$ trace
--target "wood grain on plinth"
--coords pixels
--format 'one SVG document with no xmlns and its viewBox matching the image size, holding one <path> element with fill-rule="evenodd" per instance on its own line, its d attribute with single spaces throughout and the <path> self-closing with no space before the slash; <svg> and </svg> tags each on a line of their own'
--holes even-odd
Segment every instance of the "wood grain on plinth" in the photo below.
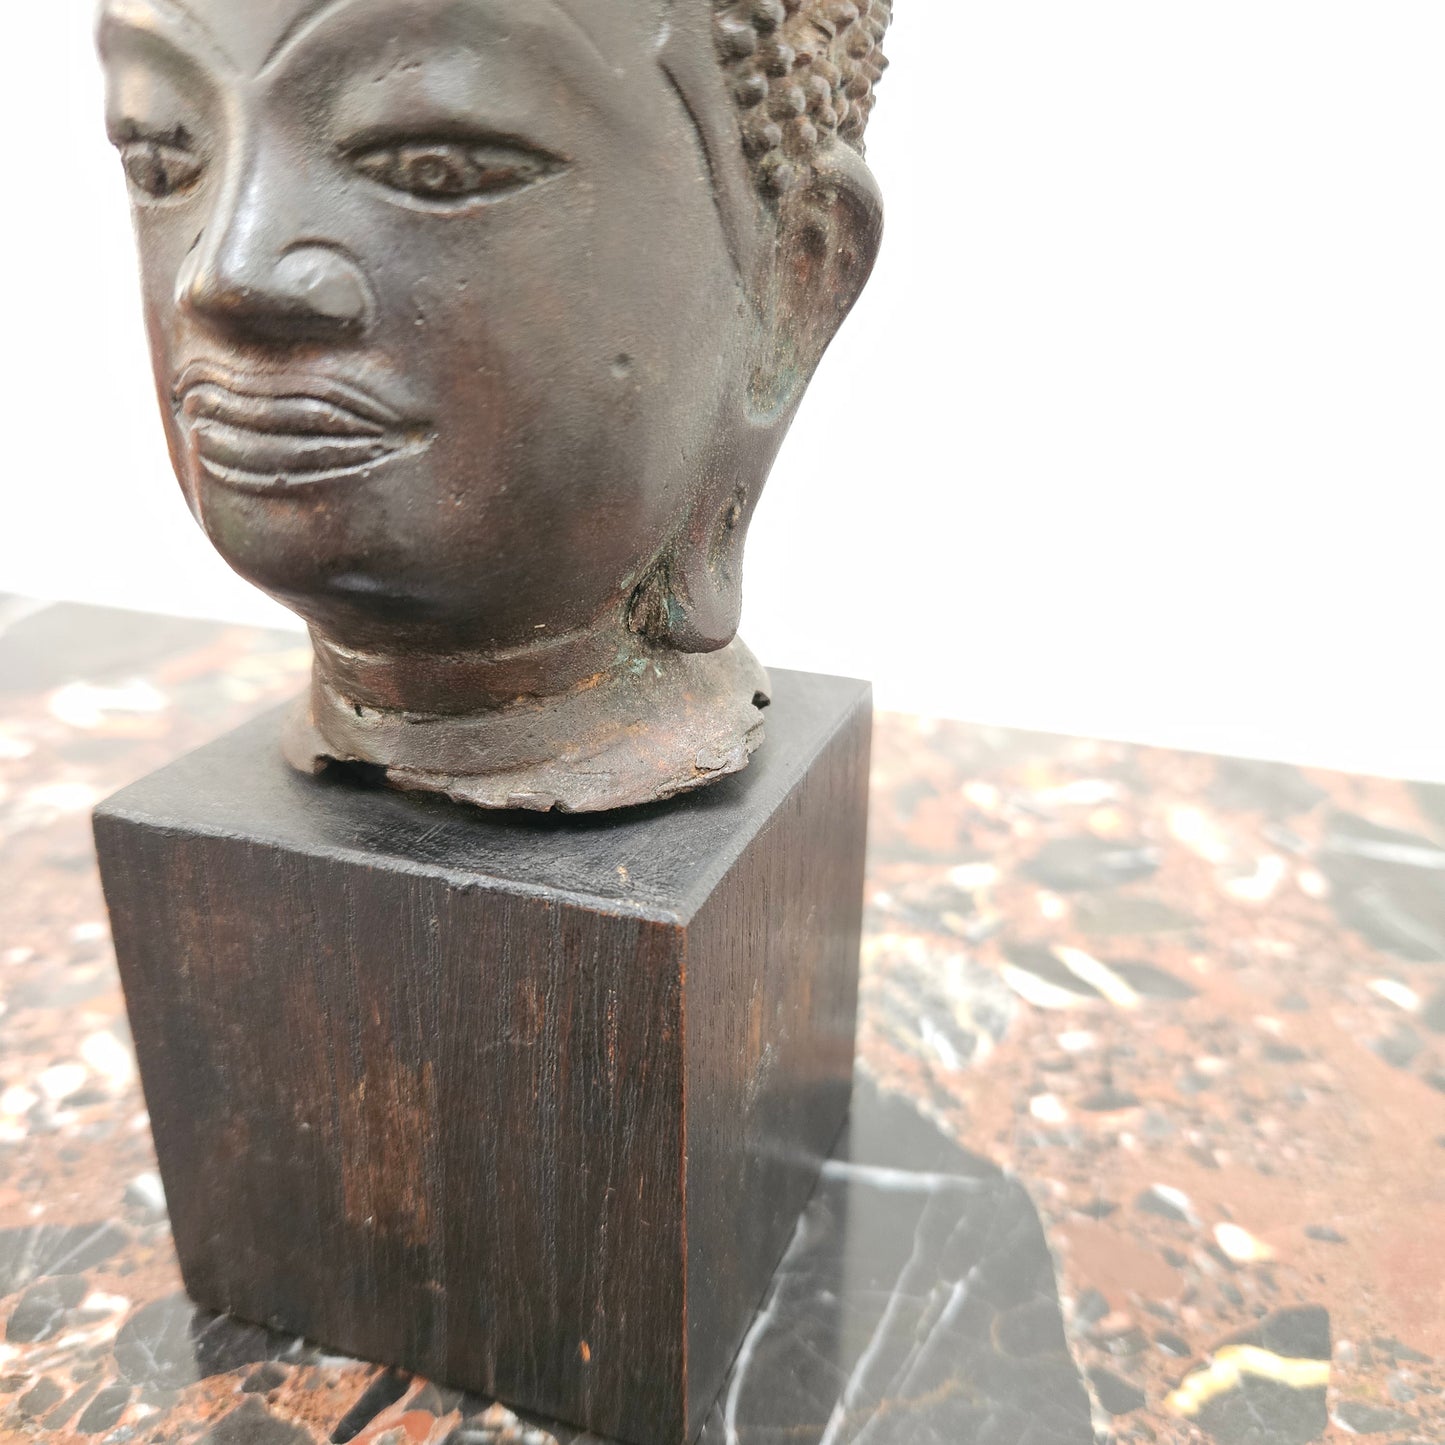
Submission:
<svg viewBox="0 0 1445 1445">
<path fill-rule="evenodd" d="M 96 836 L 117 951 L 185 1283 L 198 1302 L 641 1445 L 679 1445 L 695 1435 L 765 1290 L 847 1108 L 853 1057 L 871 714 L 868 687 L 844 680 L 777 671 L 766 744 L 745 773 L 682 800 L 600 817 L 496 815 L 365 786 L 352 776 L 302 777 L 280 762 L 275 712 L 137 783 L 97 809 Z"/>
</svg>

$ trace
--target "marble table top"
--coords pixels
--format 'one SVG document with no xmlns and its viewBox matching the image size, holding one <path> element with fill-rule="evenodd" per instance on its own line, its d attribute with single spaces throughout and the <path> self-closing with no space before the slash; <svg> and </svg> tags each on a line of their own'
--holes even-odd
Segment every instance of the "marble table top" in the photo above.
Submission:
<svg viewBox="0 0 1445 1445">
<path fill-rule="evenodd" d="M 1445 1440 L 1445 788 L 884 714 L 877 732 L 855 1112 L 704 1433 L 705 1445 L 1081 1445 L 1110 1440 L 1286 1445 L 1369 1436 L 1387 1445 Z M 357 1441 L 364 1445 L 579 1445 L 590 1437 L 192 1307 L 181 1289 L 93 862 L 88 811 L 109 792 L 300 690 L 310 654 L 294 635 L 0 598 L 0 827 L 4 888 L 0 978 L 0 1441 L 240 1445 Z"/>
</svg>

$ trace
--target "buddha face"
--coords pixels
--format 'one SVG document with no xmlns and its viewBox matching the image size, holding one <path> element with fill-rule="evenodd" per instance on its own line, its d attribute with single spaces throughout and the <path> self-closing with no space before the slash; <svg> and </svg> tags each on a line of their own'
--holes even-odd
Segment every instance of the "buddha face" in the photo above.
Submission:
<svg viewBox="0 0 1445 1445">
<path fill-rule="evenodd" d="M 109 126 L 130 182 L 141 246 L 148 327 L 171 453 L 189 505 L 234 568 L 320 625 L 364 643 L 397 627 L 446 642 L 505 648 L 586 624 L 627 592 L 687 509 L 690 478 L 711 447 L 749 329 L 737 274 L 685 106 L 654 57 L 656 21 L 648 5 L 578 5 L 576 14 L 553 0 L 357 0 L 321 6 L 313 0 L 121 0 L 106 7 L 102 42 L 110 76 Z"/>
<path fill-rule="evenodd" d="M 806 377 L 872 262 L 852 252 L 855 277 L 830 286 L 814 216 L 810 259 L 789 265 L 782 211 L 738 179 L 747 145 L 717 53 L 712 0 L 105 0 L 99 38 L 109 77 L 108 126 L 128 176 L 140 245 L 147 326 L 171 453 L 188 505 L 233 568 L 349 648 L 503 652 L 625 616 L 649 575 L 700 576 L 722 558 L 731 576 L 747 518 Z M 703 649 L 727 643 L 737 607 L 727 601 L 706 626 L 678 628 Z M 830 291 L 821 329 L 801 314 L 788 286 Z M 789 170 L 780 126 L 761 116 L 775 176 Z M 664 598 L 664 620 L 709 607 Z M 773 33 L 766 0 L 755 24 Z"/>
</svg>

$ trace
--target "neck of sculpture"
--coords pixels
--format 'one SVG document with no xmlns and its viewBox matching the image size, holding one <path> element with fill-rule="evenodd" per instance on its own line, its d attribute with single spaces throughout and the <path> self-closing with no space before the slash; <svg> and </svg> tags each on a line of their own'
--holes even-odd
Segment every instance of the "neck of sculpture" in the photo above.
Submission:
<svg viewBox="0 0 1445 1445">
<path fill-rule="evenodd" d="M 654 645 L 615 619 L 609 625 L 515 650 L 487 654 L 397 655 L 361 652 L 314 633 L 316 659 L 310 693 L 287 726 L 286 753 L 293 765 L 314 773 L 331 762 L 362 763 L 384 770 L 393 786 L 440 793 L 484 807 L 574 811 L 614 809 L 664 798 L 740 770 L 761 741 L 767 676 L 740 641 L 712 653 L 685 653 Z"/>
<path fill-rule="evenodd" d="M 609 615 L 588 629 L 553 638 L 540 632 L 535 642 L 521 647 L 484 651 L 418 652 L 369 651 L 348 647 L 312 629 L 316 682 L 360 710 L 437 717 L 497 712 L 524 702 L 557 699 L 579 689 L 597 686 L 650 649 L 616 617 Z"/>
</svg>

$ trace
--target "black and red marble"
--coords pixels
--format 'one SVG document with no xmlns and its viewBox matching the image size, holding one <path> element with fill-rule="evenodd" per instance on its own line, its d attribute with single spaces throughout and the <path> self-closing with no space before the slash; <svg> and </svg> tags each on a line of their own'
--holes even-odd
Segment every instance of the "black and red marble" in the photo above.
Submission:
<svg viewBox="0 0 1445 1445">
<path fill-rule="evenodd" d="M 878 721 L 858 1090 L 854 1115 L 703 1435 L 705 1445 L 1087 1444 L 1101 1439 L 1267 1445 L 1368 1436 L 1386 1445 L 1445 1440 L 1445 789 L 887 715 Z M 308 650 L 286 634 L 0 599 L 0 846 L 6 899 L 0 954 L 0 1441 L 253 1445 L 355 1440 L 373 1445 L 578 1445 L 586 1438 L 474 1398 L 194 1309 L 181 1291 L 92 861 L 88 810 L 106 794 L 300 689 Z"/>
</svg>

